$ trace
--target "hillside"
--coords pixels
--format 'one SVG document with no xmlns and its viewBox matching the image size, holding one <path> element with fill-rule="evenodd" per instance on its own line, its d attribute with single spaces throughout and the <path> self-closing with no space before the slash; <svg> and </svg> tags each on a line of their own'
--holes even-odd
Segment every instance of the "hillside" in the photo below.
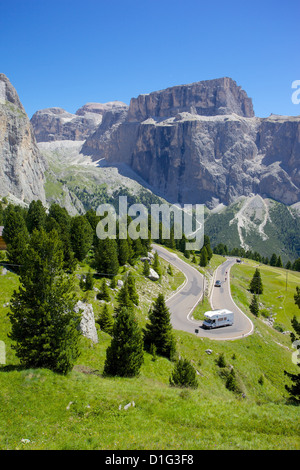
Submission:
<svg viewBox="0 0 300 470">
<path fill-rule="evenodd" d="M 169 387 L 169 377 L 174 365 L 166 359 L 159 357 L 153 362 L 151 354 L 145 353 L 145 361 L 139 377 L 133 379 L 107 378 L 102 377 L 106 349 L 110 343 L 110 336 L 98 329 L 99 344 L 95 344 L 82 337 L 82 353 L 69 376 L 61 376 L 44 369 L 23 369 L 19 367 L 7 337 L 10 328 L 7 316 L 8 310 L 7 304 L 13 291 L 18 285 L 18 277 L 10 272 L 0 277 L 1 302 L 0 309 L 0 339 L 6 342 L 7 362 L 0 369 L 1 390 L 0 395 L 1 405 L 0 409 L 1 449 L 172 449 L 300 449 L 299 432 L 299 407 L 289 404 L 284 385 L 287 379 L 283 376 L 283 370 L 296 370 L 291 360 L 292 349 L 289 335 L 283 334 L 267 325 L 260 319 L 251 318 L 255 324 L 255 332 L 245 339 L 227 342 L 201 339 L 192 334 L 176 331 L 177 348 L 181 356 L 189 358 L 197 369 L 199 388 L 195 390 Z M 136 275 L 140 304 L 136 311 L 140 323 L 144 324 L 151 301 L 163 287 L 166 295 L 183 282 L 182 276 L 175 271 L 173 279 L 165 273 L 164 282 L 160 285 L 144 279 L 141 273 L 142 266 L 139 261 L 131 270 Z M 254 264 L 236 266 L 233 280 L 240 279 L 243 285 L 237 292 L 245 292 Z M 269 298 L 275 297 L 278 292 L 277 274 L 280 269 L 267 267 L 271 274 L 267 284 Z M 239 383 L 235 393 L 225 387 L 226 369 L 233 366 Z M 96 319 L 101 309 L 101 303 L 95 299 L 95 293 L 90 293 L 86 299 L 93 303 Z M 280 321 L 288 329 L 291 316 L 295 311 L 287 308 Z M 300 274 L 292 273 L 293 283 L 288 294 L 291 299 L 295 284 L 300 284 Z M 222 369 L 216 363 L 216 359 L 223 353 L 228 367 Z M 88 270 L 88 264 L 83 263 L 76 269 L 77 275 Z M 110 289 L 111 305 L 116 292 Z M 219 257 L 215 262 L 213 256 L 212 265 L 219 264 Z M 95 279 L 95 286 L 100 287 L 100 280 Z M 129 403 L 133 404 L 127 410 L 123 407 Z M 288 298 L 279 301 L 285 306 Z M 85 297 L 78 286 L 78 294 Z M 234 283 L 233 296 L 237 296 Z M 207 354 L 206 349 L 211 349 L 213 353 Z M 120 272 L 118 277 L 122 278 L 125 273 Z"/>
<path fill-rule="evenodd" d="M 85 157 L 80 153 L 83 143 L 82 141 L 76 141 L 63 140 L 65 141 L 43 142 L 38 143 L 39 150 L 47 162 L 48 168 L 46 174 L 45 191 L 48 204 L 55 202 L 66 208 L 70 214 L 82 214 L 91 208 L 96 210 L 100 203 L 110 203 L 115 204 L 118 195 L 126 195 L 128 199 L 128 204 L 137 203 L 144 203 L 148 208 L 151 203 L 163 203 L 162 199 L 157 196 L 149 189 L 147 184 L 140 178 L 136 180 L 136 175 L 125 165 L 120 165 L 120 168 L 106 164 L 104 160 L 95 162 L 91 158 Z"/>
<path fill-rule="evenodd" d="M 227 245 L 229 249 L 240 247 L 246 250 L 257 251 L 261 256 L 270 258 L 273 253 L 280 255 L 284 263 L 290 260 L 294 260 L 300 256 L 300 221 L 299 214 L 293 207 L 285 205 L 270 199 L 263 199 L 260 195 L 248 197 L 241 197 L 234 203 L 226 207 L 222 205 L 213 210 L 206 212 L 205 227 L 205 231 L 210 237 L 212 246 L 222 243 Z"/>
</svg>

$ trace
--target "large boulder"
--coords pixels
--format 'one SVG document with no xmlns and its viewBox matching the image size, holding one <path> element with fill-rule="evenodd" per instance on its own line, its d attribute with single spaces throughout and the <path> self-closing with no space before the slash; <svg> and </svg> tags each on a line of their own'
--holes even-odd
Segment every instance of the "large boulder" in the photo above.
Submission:
<svg viewBox="0 0 300 470">
<path fill-rule="evenodd" d="M 98 343 L 98 337 L 95 322 L 94 314 L 92 305 L 81 301 L 78 301 L 75 307 L 75 312 L 82 311 L 82 316 L 79 328 L 83 336 L 87 337 L 95 343 Z"/>
</svg>

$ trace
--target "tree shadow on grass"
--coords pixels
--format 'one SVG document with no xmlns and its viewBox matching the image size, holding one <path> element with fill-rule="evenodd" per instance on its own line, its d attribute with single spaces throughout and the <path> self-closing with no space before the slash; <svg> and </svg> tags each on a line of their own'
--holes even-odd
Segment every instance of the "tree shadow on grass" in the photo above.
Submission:
<svg viewBox="0 0 300 470">
<path fill-rule="evenodd" d="M 27 369 L 29 368 L 21 365 L 0 365 L 0 372 L 7 372 L 18 371 L 22 371 Z"/>
</svg>

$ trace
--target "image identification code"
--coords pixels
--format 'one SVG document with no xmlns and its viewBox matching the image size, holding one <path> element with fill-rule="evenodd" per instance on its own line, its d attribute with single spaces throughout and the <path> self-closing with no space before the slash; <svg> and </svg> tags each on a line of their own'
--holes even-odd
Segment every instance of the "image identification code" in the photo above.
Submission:
<svg viewBox="0 0 300 470">
<path fill-rule="evenodd" d="M 159 454 L 157 455 L 153 454 L 149 454 L 146 458 L 138 456 L 117 456 L 113 454 L 112 456 L 106 457 L 105 462 L 106 465 L 129 465 L 136 469 L 139 463 L 146 463 L 152 465 L 158 464 L 159 465 L 165 464 L 166 465 L 175 465 L 186 464 L 193 465 L 193 455 L 185 454 L 180 455 L 178 454 L 164 454 L 166 455 Z"/>
</svg>

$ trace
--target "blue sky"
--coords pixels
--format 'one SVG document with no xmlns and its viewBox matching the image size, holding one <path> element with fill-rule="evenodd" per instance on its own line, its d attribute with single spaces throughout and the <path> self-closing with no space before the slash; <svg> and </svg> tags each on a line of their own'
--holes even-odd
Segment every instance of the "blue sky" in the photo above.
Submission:
<svg viewBox="0 0 300 470">
<path fill-rule="evenodd" d="M 132 97 L 171 86 L 227 76 L 233 78 L 252 98 L 256 115 L 263 117 L 272 114 L 300 115 L 300 106 L 292 103 L 292 82 L 300 79 L 299 45 L 300 41 L 300 2 L 295 0 L 251 1 L 151 0 L 0 0 L 0 72 L 6 74 L 16 89 L 30 118 L 37 109 L 55 106 L 74 112 L 86 102 L 103 102 L 118 100 L 128 103 Z"/>
</svg>

